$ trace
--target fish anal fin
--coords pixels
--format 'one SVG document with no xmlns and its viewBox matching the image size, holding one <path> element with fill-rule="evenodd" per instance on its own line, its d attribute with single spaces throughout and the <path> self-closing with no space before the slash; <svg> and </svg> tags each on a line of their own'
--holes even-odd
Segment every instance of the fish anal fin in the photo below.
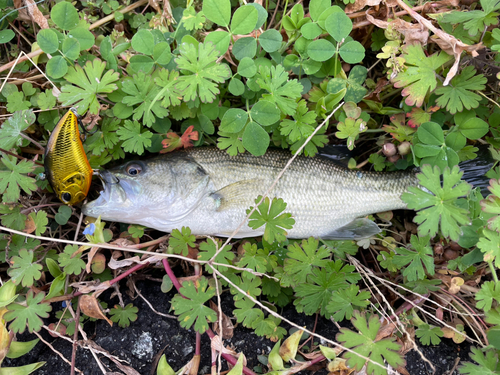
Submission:
<svg viewBox="0 0 500 375">
<path fill-rule="evenodd" d="M 349 240 L 367 238 L 373 235 L 380 233 L 381 231 L 377 224 L 370 220 L 365 218 L 358 218 L 340 228 L 334 230 L 324 236 L 321 236 L 321 238 L 326 239 L 345 240 Z"/>
<path fill-rule="evenodd" d="M 240 207 L 246 204 L 252 204 L 251 200 L 258 197 L 250 197 L 249 192 L 259 191 L 263 186 L 263 180 L 259 179 L 248 179 L 239 181 L 226 186 L 211 194 L 212 198 L 216 200 L 218 203 L 217 211 L 221 211 L 233 207 Z"/>
</svg>

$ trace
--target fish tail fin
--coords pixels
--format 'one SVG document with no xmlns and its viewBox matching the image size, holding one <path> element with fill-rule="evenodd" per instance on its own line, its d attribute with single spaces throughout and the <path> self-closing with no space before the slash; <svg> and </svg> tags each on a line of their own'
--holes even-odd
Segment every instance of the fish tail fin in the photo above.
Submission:
<svg viewBox="0 0 500 375">
<path fill-rule="evenodd" d="M 484 175 L 492 168 L 495 163 L 495 159 L 493 157 L 490 149 L 486 146 L 479 146 L 479 150 L 475 159 L 463 161 L 459 163 L 459 167 L 464 173 L 462 179 L 471 184 L 475 188 L 479 187 L 484 197 L 490 193 L 487 188 L 489 185 L 489 178 Z"/>
</svg>

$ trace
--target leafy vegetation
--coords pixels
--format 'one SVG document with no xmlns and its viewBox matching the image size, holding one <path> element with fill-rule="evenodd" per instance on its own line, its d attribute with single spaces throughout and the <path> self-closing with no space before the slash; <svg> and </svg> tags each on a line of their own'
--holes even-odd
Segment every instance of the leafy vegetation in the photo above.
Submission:
<svg viewBox="0 0 500 375">
<path fill-rule="evenodd" d="M 4 263 L 0 296 L 0 360 L 29 352 L 34 344 L 14 341 L 16 333 L 40 331 L 56 302 L 64 300 L 65 308 L 55 312 L 63 335 L 71 335 L 90 319 L 103 319 L 125 329 L 134 323 L 142 312 L 121 300 L 110 309 L 98 299 L 99 292 L 144 267 L 152 267 L 147 261 L 96 245 L 106 243 L 160 252 L 174 259 L 181 257 L 186 280 L 179 281 L 168 260 L 163 260 L 162 292 L 178 289 L 170 304 L 182 327 L 213 336 L 212 325 L 221 315 L 209 306 L 221 292 L 231 294 L 235 307 L 232 315 L 245 327 L 277 343 L 265 363 L 273 373 L 304 370 L 317 362 L 328 361 L 328 369 L 335 364 L 377 375 L 387 374 L 387 366 L 404 366 L 403 347 L 396 342 L 396 328 L 386 317 L 398 315 L 402 323 L 397 328 L 411 333 L 400 340 L 418 339 L 422 345 L 437 345 L 447 337 L 457 342 L 479 339 L 483 349 L 472 348 L 472 362 L 460 365 L 461 374 L 500 373 L 500 285 L 497 277 L 500 264 L 500 110 L 498 90 L 500 60 L 499 3 L 494 0 L 483 0 L 459 9 L 446 2 L 434 2 L 431 13 L 423 3 L 396 1 L 388 14 L 403 14 L 397 19 L 384 19 L 386 5 L 356 0 L 267 1 L 241 4 L 228 0 L 145 2 L 95 0 L 78 2 L 26 3 L 30 10 L 13 8 L 19 3 L 0 0 L 0 155 L 0 261 Z M 379 235 L 356 242 L 316 239 L 288 240 L 286 234 L 296 223 L 282 198 L 257 197 L 248 211 L 250 227 L 261 232 L 262 237 L 225 243 L 218 238 L 198 239 L 188 227 L 177 228 L 167 237 L 149 238 L 156 233 L 136 224 L 124 228 L 97 220 L 81 226 L 80 208 L 61 205 L 41 175 L 44 150 L 52 130 L 69 105 L 76 106 L 88 133 L 83 145 L 93 168 L 107 168 L 129 157 L 155 154 L 193 146 L 212 145 L 232 155 L 246 152 L 259 157 L 273 146 L 312 157 L 326 144 L 344 145 L 353 152 L 348 168 L 384 172 L 419 169 L 415 184 L 401 197 L 411 211 L 382 213 L 369 218 L 387 224 Z M 352 323 L 353 329 L 342 328 L 335 340 L 341 350 L 318 346 L 313 342 L 303 349 L 310 361 L 296 355 L 302 331 L 297 331 L 281 344 L 287 333 L 278 313 L 285 306 L 306 314 Z M 461 162 L 475 162 L 488 147 L 494 164 L 488 172 L 489 190 L 473 188 L 464 178 L 468 167 Z M 223 356 L 235 366 L 230 375 L 244 372 L 243 360 L 223 352 Z M 164 357 L 158 364 L 158 374 L 174 374 Z M 26 375 L 42 365 L 37 363 L 17 369 Z M 368 266 L 385 275 L 382 280 L 363 270 Z M 339 104 L 340 108 L 322 128 L 316 129 Z M 77 306 L 82 309 L 79 322 L 70 311 Z M 405 304 L 414 298 L 422 301 L 412 309 Z M 74 243 L 73 238 L 85 238 L 88 244 Z M 407 2 L 416 9 L 409 15 Z M 86 305 L 77 300 L 84 293 Z M 57 237 L 66 243 L 51 242 Z"/>
</svg>

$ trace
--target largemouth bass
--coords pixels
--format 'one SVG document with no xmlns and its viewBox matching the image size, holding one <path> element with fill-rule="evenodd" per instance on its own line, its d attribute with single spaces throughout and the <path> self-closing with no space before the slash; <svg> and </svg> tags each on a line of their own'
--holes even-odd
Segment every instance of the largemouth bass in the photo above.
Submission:
<svg viewBox="0 0 500 375">
<path fill-rule="evenodd" d="M 255 205 L 255 199 L 266 191 L 290 158 L 290 154 L 284 151 L 270 150 L 263 156 L 257 157 L 247 154 L 232 156 L 216 148 L 197 148 L 163 155 L 144 161 L 131 161 L 121 166 L 101 173 L 105 188 L 97 199 L 83 206 L 84 214 L 105 220 L 142 225 L 166 232 L 186 226 L 196 235 L 230 236 L 246 216 L 246 209 Z M 404 171 L 388 173 L 364 172 L 347 169 L 324 157 L 309 158 L 298 156 L 280 180 L 269 196 L 282 198 L 287 204 L 286 212 L 292 213 L 296 223 L 288 233 L 288 238 L 305 238 L 311 236 L 327 239 L 342 239 L 365 238 L 381 231 L 375 223 L 363 217 L 369 214 L 406 207 L 400 196 L 410 186 L 416 186 L 418 182 L 414 172 Z M 263 235 L 264 227 L 254 230 L 245 225 L 234 238 L 241 238 Z"/>
</svg>

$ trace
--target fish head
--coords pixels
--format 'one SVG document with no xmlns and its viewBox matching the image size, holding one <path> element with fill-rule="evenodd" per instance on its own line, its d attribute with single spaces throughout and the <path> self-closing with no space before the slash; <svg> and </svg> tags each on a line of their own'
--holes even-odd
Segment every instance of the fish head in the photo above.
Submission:
<svg viewBox="0 0 500 375">
<path fill-rule="evenodd" d="M 115 221 L 127 223 L 142 223 L 144 217 L 148 217 L 149 212 L 152 208 L 159 209 L 168 205 L 168 194 L 164 194 L 170 189 L 168 170 L 158 171 L 155 167 L 155 163 L 151 163 L 139 161 L 131 161 L 121 166 L 108 170 L 101 170 L 100 175 L 104 189 L 96 200 L 90 202 L 84 205 L 82 209 L 83 213 L 88 216 L 97 217 L 101 216 L 103 220 Z"/>
</svg>

